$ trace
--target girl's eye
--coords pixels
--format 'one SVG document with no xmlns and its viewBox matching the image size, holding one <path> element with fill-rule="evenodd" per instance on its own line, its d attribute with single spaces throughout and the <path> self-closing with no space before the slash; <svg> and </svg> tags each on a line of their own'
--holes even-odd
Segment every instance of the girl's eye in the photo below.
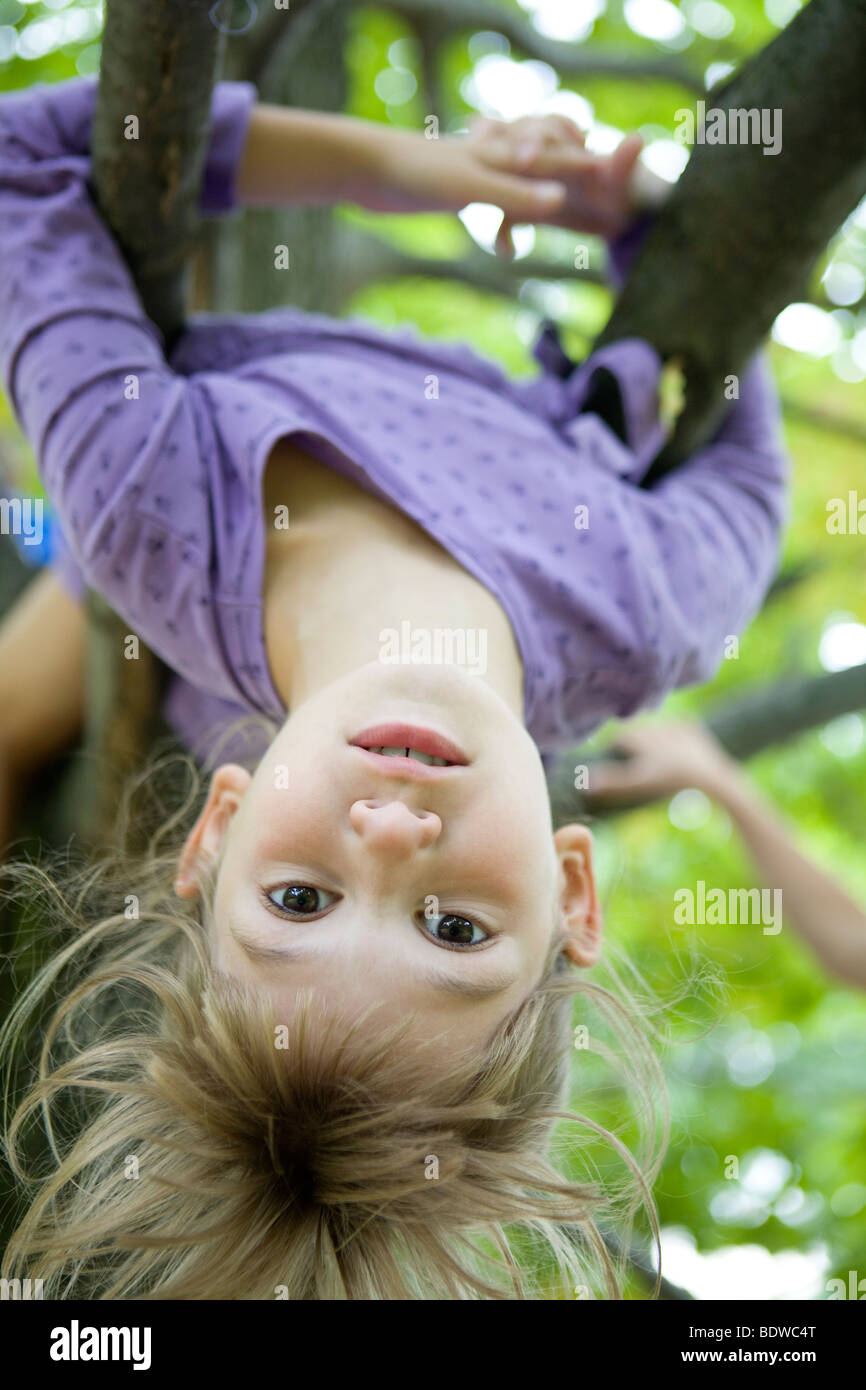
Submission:
<svg viewBox="0 0 866 1390">
<path fill-rule="evenodd" d="M 444 913 L 431 918 L 422 915 L 425 929 L 438 940 L 450 946 L 461 947 L 475 946 L 489 939 L 489 934 L 485 932 L 475 923 L 466 918 L 450 913 Z"/>
<path fill-rule="evenodd" d="M 267 897 L 277 908 L 288 915 L 300 917 L 317 915 L 322 912 L 336 900 L 336 895 L 307 885 L 288 885 L 268 893 Z"/>
</svg>

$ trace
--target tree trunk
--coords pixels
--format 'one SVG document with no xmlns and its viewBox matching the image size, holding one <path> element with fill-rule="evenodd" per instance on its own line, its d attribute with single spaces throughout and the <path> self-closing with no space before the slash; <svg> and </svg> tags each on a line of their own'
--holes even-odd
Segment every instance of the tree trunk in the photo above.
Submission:
<svg viewBox="0 0 866 1390">
<path fill-rule="evenodd" d="M 259 312 L 288 302 L 309 311 L 338 314 L 344 300 L 337 270 L 343 260 L 340 252 L 341 228 L 330 207 L 287 207 L 278 209 L 249 209 L 242 220 L 210 225 L 205 229 L 206 254 L 210 262 L 210 308 L 219 311 Z M 224 70 L 228 79 L 255 81 L 261 100 L 289 107 L 337 112 L 344 110 L 348 94 L 344 59 L 349 7 L 344 0 L 326 0 L 320 4 L 293 5 L 290 12 L 261 13 L 252 32 L 258 35 L 256 46 L 248 46 L 243 39 L 229 46 Z M 287 248 L 289 268 L 277 268 L 277 247 Z"/>
<path fill-rule="evenodd" d="M 224 38 L 209 16 L 213 0 L 186 0 L 182 8 L 166 0 L 108 0 L 99 85 L 92 135 L 92 176 L 94 196 L 129 265 L 147 314 L 164 334 L 167 352 L 180 333 L 184 318 L 186 267 L 197 223 L 198 196 L 208 142 L 211 94 Z M 125 625 L 97 594 L 88 596 L 86 759 L 82 771 L 80 834 L 99 842 L 108 840 L 120 789 L 129 774 L 145 761 L 159 723 L 159 704 L 168 676 L 161 662 L 142 644 L 137 660 L 124 660 Z"/>
<path fill-rule="evenodd" d="M 216 78 L 223 36 L 208 16 L 213 0 L 186 0 L 180 7 L 168 0 L 109 0 L 103 38 L 99 90 L 92 131 L 92 174 L 95 196 L 104 218 L 123 251 L 149 317 L 165 335 L 168 350 L 183 326 L 185 273 L 197 223 L 198 196 L 208 142 L 211 93 Z"/>
<path fill-rule="evenodd" d="M 726 379 L 739 374 L 786 304 L 803 297 L 808 276 L 829 240 L 866 191 L 866 0 L 812 0 L 777 38 L 743 67 L 723 89 L 707 96 L 707 110 L 758 109 L 781 124 L 781 151 L 773 156 L 756 143 L 697 144 L 686 170 L 651 233 L 597 346 L 628 336 L 646 337 L 665 358 L 682 356 L 686 376 L 686 402 L 673 439 L 656 462 L 645 486 L 678 464 L 709 437 L 727 406 Z"/>
</svg>

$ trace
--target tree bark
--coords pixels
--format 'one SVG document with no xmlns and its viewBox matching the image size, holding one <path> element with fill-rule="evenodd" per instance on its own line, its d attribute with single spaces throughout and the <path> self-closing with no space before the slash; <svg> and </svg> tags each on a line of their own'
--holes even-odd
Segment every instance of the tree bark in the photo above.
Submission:
<svg viewBox="0 0 866 1390">
<path fill-rule="evenodd" d="M 724 88 L 707 96 L 707 109 L 781 111 L 782 151 L 766 156 L 760 143 L 697 144 L 684 174 L 650 234 L 597 346 L 628 336 L 646 337 L 665 358 L 683 357 L 686 380 L 686 403 L 673 438 L 650 471 L 645 486 L 680 463 L 710 436 L 727 406 L 726 379 L 740 373 L 782 309 L 790 302 L 804 297 L 808 275 L 833 234 L 866 192 L 866 0 L 812 0 L 777 38 L 745 65 Z"/>
<path fill-rule="evenodd" d="M 788 679 L 753 689 L 710 710 L 704 722 L 731 756 L 742 761 L 846 714 L 866 710 L 866 664 L 859 665 L 830 674 Z M 620 814 L 651 803 L 652 798 L 636 798 L 613 807 L 594 804 L 591 796 L 592 764 L 607 755 L 578 748 L 561 759 L 549 780 L 555 823 L 565 823 L 588 812 L 597 817 Z M 574 768 L 585 765 L 589 770 L 589 788 L 585 794 L 574 790 Z"/>
<path fill-rule="evenodd" d="M 279 209 L 249 209 L 242 220 L 208 225 L 205 235 L 209 260 L 212 310 L 255 312 L 290 303 L 303 309 L 337 315 L 343 306 L 338 268 L 344 263 L 342 228 L 330 207 L 287 206 Z M 246 38 L 228 46 L 225 74 L 231 79 L 255 81 L 261 100 L 289 107 L 339 112 L 347 105 L 347 81 L 344 60 L 350 6 L 343 0 L 309 0 L 286 11 L 260 13 L 250 37 L 262 30 L 268 41 L 248 46 Z M 288 248 L 288 269 L 276 269 L 276 247 Z"/>
<path fill-rule="evenodd" d="M 103 40 L 99 90 L 92 131 L 92 176 L 96 200 L 129 265 L 149 318 L 162 330 L 168 351 L 183 326 L 185 273 L 198 219 L 197 202 L 208 142 L 211 93 L 216 78 L 223 38 L 220 29 L 209 19 L 213 0 L 185 0 L 181 7 L 168 0 L 108 0 Z"/>
<path fill-rule="evenodd" d="M 224 37 L 210 17 L 213 0 L 186 0 L 182 8 L 166 0 L 109 0 L 106 14 L 99 87 L 92 132 L 92 178 L 95 200 L 127 261 L 148 316 L 164 334 L 167 352 L 180 333 L 184 321 L 186 268 L 197 222 L 198 196 L 208 142 L 211 96 Z M 159 724 L 160 699 L 168 672 L 149 649 L 140 644 L 138 660 L 124 660 L 126 627 L 99 595 L 88 595 L 87 710 L 80 833 L 97 842 L 106 842 L 113 824 L 119 790 L 130 773 L 145 761 Z"/>
</svg>

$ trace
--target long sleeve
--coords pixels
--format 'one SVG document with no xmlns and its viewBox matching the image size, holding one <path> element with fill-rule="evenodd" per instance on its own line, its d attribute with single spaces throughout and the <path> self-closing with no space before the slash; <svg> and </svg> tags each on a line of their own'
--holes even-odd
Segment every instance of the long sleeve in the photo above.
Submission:
<svg viewBox="0 0 866 1390">
<path fill-rule="evenodd" d="M 633 501 L 654 541 L 644 536 L 644 553 L 656 581 L 662 581 L 669 597 L 670 643 L 681 642 L 680 648 L 659 646 L 655 700 L 672 687 L 712 678 L 722 658 L 726 639 L 739 634 L 759 610 L 778 563 L 781 531 L 788 517 L 787 492 L 790 468 L 783 438 L 781 411 L 765 352 L 756 353 L 736 384 L 736 392 L 711 442 Z M 609 243 L 609 272 L 614 285 L 621 287 L 658 216 L 648 211 L 640 215 L 622 235 Z M 662 442 L 661 431 L 646 428 L 646 390 L 635 393 L 626 388 L 625 398 L 628 435 L 638 445 L 639 469 L 627 473 L 636 482 Z M 652 349 L 651 389 L 655 397 L 661 361 Z"/>
<path fill-rule="evenodd" d="M 665 432 L 659 417 L 659 380 L 663 360 L 651 343 L 635 337 L 613 341 L 576 367 L 563 353 L 555 333 L 547 329 L 538 355 L 559 380 L 534 382 L 526 392 L 544 390 L 554 401 L 558 428 L 591 466 L 574 485 L 574 502 L 585 506 L 583 522 L 575 522 L 581 595 L 591 594 L 592 612 L 578 610 L 571 620 L 574 646 L 560 737 L 582 724 L 597 725 L 607 712 L 626 717 L 661 700 L 672 688 L 712 679 L 724 657 L 737 652 L 728 639 L 741 634 L 760 608 L 778 563 L 780 532 L 786 519 L 789 464 L 783 440 L 778 400 L 764 354 L 758 352 L 741 375 L 722 423 L 709 443 L 649 489 L 641 483 L 664 442 Z M 611 278 L 620 285 L 655 219 L 645 213 L 609 246 Z"/>
<path fill-rule="evenodd" d="M 765 355 L 757 354 L 739 380 L 739 395 L 710 443 L 644 494 L 646 510 L 657 539 L 657 562 L 663 566 L 684 628 L 692 637 L 662 683 L 661 689 L 711 678 L 723 657 L 726 639 L 740 633 L 759 610 L 778 565 L 781 531 L 787 519 L 789 463 L 782 436 L 781 413 Z"/>
<path fill-rule="evenodd" d="M 238 557 L 215 557 L 210 483 L 225 464 L 219 455 L 211 399 L 200 381 L 186 379 L 167 365 L 158 332 L 145 315 L 128 270 L 88 191 L 90 132 L 96 81 L 84 78 L 0 99 L 0 370 L 13 407 L 37 455 L 41 475 L 74 560 L 88 583 L 103 592 L 133 626 L 144 603 L 163 610 L 165 631 L 159 654 L 178 670 L 191 673 L 189 650 L 196 645 L 201 679 L 229 698 L 238 697 L 219 654 L 221 638 L 212 610 L 213 585 Z M 202 207 L 205 212 L 228 212 L 234 205 L 233 181 L 256 91 L 248 84 L 222 83 L 214 91 L 211 140 L 203 183 Z M 233 479 L 223 477 L 212 494 L 230 500 Z M 181 499 L 175 484 L 181 466 L 188 494 Z"/>
<path fill-rule="evenodd" d="M 0 101 L 0 211 L 4 233 L 0 245 L 0 283 L 3 287 L 3 314 L 0 329 L 0 372 L 18 410 L 27 385 L 19 381 L 19 354 L 35 333 L 49 333 L 62 317 L 74 316 L 83 333 L 100 314 L 124 319 L 146 335 L 132 356 L 152 360 L 151 342 L 158 344 L 158 335 L 143 316 L 138 296 L 119 251 L 96 210 L 87 187 L 90 173 L 89 143 L 98 79 L 83 78 L 4 97 Z M 226 212 L 234 208 L 234 180 L 256 91 L 247 83 L 221 83 L 215 88 L 212 109 L 211 139 L 203 177 L 201 208 L 204 213 Z M 42 432 L 59 405 L 46 385 L 23 421 L 29 433 Z M 65 376 L 85 377 L 70 366 Z"/>
</svg>

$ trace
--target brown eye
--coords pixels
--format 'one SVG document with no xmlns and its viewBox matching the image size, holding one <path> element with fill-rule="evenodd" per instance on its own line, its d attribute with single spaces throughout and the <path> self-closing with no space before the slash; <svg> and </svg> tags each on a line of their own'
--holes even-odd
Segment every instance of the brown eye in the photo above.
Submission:
<svg viewBox="0 0 866 1390">
<path fill-rule="evenodd" d="M 335 899 L 334 895 L 308 885 L 289 885 L 267 894 L 271 902 L 282 911 L 290 915 L 299 917 L 315 915 L 325 910 Z"/>
<path fill-rule="evenodd" d="M 476 946 L 489 939 L 488 934 L 470 920 L 456 914 L 444 913 L 434 917 L 424 919 L 425 929 L 433 936 L 444 944 L 456 947 L 469 947 Z"/>
</svg>

